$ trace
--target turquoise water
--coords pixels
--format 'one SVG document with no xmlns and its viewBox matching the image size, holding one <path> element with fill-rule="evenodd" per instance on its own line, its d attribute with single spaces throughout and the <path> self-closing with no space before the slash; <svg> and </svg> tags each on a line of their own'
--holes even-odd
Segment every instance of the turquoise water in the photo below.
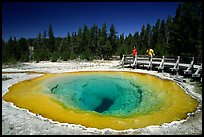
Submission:
<svg viewBox="0 0 204 137">
<path fill-rule="evenodd" d="M 145 102 L 143 99 L 148 99 L 148 96 L 154 97 L 150 93 L 146 94 L 145 90 L 137 83 L 137 79 L 132 80 L 130 79 L 126 79 L 120 76 L 93 74 L 95 75 L 86 74 L 88 75 L 73 76 L 65 77 L 54 82 L 49 84 L 49 92 L 52 94 L 66 106 L 73 109 L 78 108 L 87 111 L 93 111 L 104 115 L 119 116 L 129 116 L 136 112 L 140 112 L 148 111 L 152 106 L 147 102 L 152 100 L 150 99 Z M 145 104 L 149 104 L 143 108 Z M 154 104 L 152 101 L 151 103 L 153 106 Z"/>
</svg>

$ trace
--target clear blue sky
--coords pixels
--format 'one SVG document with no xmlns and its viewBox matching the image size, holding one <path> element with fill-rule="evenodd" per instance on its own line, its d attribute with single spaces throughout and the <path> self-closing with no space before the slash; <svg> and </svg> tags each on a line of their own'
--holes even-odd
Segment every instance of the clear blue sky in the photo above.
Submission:
<svg viewBox="0 0 204 137">
<path fill-rule="evenodd" d="M 4 41 L 8 40 L 11 35 L 12 39 L 14 36 L 18 39 L 22 37 L 27 38 L 35 38 L 39 32 L 43 33 L 46 29 L 47 32 L 50 23 L 52 26 L 55 37 L 62 37 L 66 36 L 68 32 L 78 32 L 80 26 L 83 30 L 84 23 L 90 28 L 95 23 L 98 27 L 102 28 L 103 23 L 107 23 L 107 32 L 109 33 L 110 24 L 114 24 L 116 31 L 120 34 L 124 33 L 125 35 L 132 34 L 137 31 L 140 32 L 143 24 L 146 26 L 148 22 L 152 26 L 156 24 L 157 19 L 167 19 L 168 15 L 174 17 L 178 6 L 178 2 L 74 2 L 34 2 L 3 2 L 2 5 L 2 37 Z"/>
</svg>

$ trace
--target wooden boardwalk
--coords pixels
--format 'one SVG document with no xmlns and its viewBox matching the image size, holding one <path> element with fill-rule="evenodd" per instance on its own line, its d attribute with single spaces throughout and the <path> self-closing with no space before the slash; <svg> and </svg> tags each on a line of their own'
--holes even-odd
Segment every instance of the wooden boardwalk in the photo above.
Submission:
<svg viewBox="0 0 204 137">
<path fill-rule="evenodd" d="M 121 61 L 120 60 L 120 65 L 122 65 L 122 67 L 132 67 L 136 69 L 139 68 L 146 68 L 149 70 L 155 69 L 159 72 L 169 71 L 173 73 L 174 71 L 178 76 L 178 73 L 182 71 L 182 74 L 185 75 L 189 75 L 194 78 L 201 78 L 201 82 L 202 80 L 202 63 L 195 63 L 195 61 L 194 57 L 189 57 L 191 58 L 186 59 L 183 57 L 178 56 L 176 57 L 165 57 L 165 56 L 149 58 L 148 56 L 142 55 L 135 56 L 135 58 L 131 55 L 123 55 L 123 57 Z"/>
</svg>

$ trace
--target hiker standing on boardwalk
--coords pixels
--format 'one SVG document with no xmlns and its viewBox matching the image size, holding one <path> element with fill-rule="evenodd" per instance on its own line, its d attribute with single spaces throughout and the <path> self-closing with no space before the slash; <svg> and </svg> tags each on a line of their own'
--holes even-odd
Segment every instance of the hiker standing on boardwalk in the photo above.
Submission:
<svg viewBox="0 0 204 137">
<path fill-rule="evenodd" d="M 150 48 L 148 48 L 147 51 L 146 51 L 149 57 L 149 62 L 151 59 L 155 54 L 154 55 L 154 50 Z"/>
<path fill-rule="evenodd" d="M 137 54 L 137 50 L 135 46 L 134 47 L 132 51 L 133 59 L 134 60 Z"/>
</svg>

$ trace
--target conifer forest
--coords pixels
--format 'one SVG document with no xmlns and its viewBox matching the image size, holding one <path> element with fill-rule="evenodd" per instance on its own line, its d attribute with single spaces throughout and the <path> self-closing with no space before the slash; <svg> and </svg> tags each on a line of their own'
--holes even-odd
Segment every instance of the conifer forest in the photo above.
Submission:
<svg viewBox="0 0 204 137">
<path fill-rule="evenodd" d="M 7 42 L 2 39 L 2 62 L 6 64 L 9 63 L 23 62 L 34 61 L 38 62 L 41 61 L 55 61 L 62 60 L 64 61 L 76 59 L 85 59 L 89 61 L 95 59 L 109 59 L 113 56 L 118 56 L 122 57 L 123 54 L 130 54 L 134 46 L 136 47 L 139 55 L 145 55 L 148 47 L 153 48 L 155 52 L 156 56 L 188 56 L 195 57 L 202 61 L 202 6 L 201 2 L 184 2 L 179 4 L 174 17 L 168 16 L 168 18 L 163 20 L 157 18 L 157 22 L 152 26 L 148 23 L 143 25 L 140 32 L 136 32 L 133 34 L 129 33 L 126 37 L 123 32 L 122 34 L 118 34 L 114 24 L 111 24 L 109 29 L 104 21 L 104 23 L 101 27 L 94 24 L 90 27 L 85 24 L 76 30 L 76 32 L 67 32 L 67 35 L 63 37 L 55 37 L 54 30 L 52 24 L 51 24 L 41 32 L 39 32 L 36 38 L 24 38 L 22 37 L 18 39 L 14 37 L 10 37 Z"/>
</svg>

